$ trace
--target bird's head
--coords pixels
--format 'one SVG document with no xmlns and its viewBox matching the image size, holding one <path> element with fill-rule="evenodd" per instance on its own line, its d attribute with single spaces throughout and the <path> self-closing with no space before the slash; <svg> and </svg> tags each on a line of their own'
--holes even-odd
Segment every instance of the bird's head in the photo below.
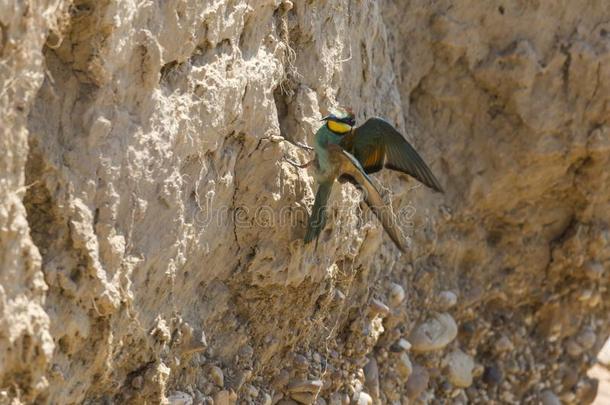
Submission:
<svg viewBox="0 0 610 405">
<path fill-rule="evenodd" d="M 355 124 L 355 118 L 354 113 L 349 109 L 344 110 L 332 111 L 329 115 L 325 116 L 322 120 L 326 122 L 327 127 L 334 133 L 342 135 L 349 132 Z"/>
</svg>

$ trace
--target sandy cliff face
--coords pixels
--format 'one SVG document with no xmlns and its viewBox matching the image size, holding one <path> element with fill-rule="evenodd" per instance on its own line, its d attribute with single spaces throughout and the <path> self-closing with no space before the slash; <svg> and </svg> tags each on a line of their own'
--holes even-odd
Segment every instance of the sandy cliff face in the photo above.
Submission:
<svg viewBox="0 0 610 405">
<path fill-rule="evenodd" d="M 610 12 L 602 1 L 583 6 L 569 1 L 459 2 L 241 1 L 53 1 L 0 5 L 0 106 L 3 117 L 0 164 L 0 320 L 0 387 L 4 400 L 27 402 L 204 403 L 378 403 L 527 401 L 586 403 L 595 396 L 596 383 L 585 375 L 609 332 L 610 210 L 609 137 Z M 340 104 L 353 107 L 359 121 L 378 114 L 396 123 L 431 165 L 447 192 L 438 195 L 395 173 L 379 175 L 410 242 L 409 254 L 400 255 L 349 185 L 334 188 L 332 219 L 316 250 L 300 242 L 315 189 L 311 172 L 288 165 L 285 156 L 305 162 L 311 155 L 294 144 L 311 142 L 322 112 Z"/>
</svg>

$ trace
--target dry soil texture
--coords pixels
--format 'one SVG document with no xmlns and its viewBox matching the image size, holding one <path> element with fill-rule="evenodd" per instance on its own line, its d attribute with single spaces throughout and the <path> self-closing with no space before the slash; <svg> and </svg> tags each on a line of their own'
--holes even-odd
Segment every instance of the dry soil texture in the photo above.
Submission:
<svg viewBox="0 0 610 405">
<path fill-rule="evenodd" d="M 595 398 L 598 383 L 585 374 L 610 331 L 610 9 L 606 0 L 427 1 L 269 0 L 0 0 L 0 403 L 88 403 L 255 404 L 502 403 L 586 404 Z M 359 121 L 377 114 L 395 123 L 431 165 L 447 192 L 438 194 L 395 172 L 377 175 L 410 243 L 407 254 L 400 254 L 361 202 L 360 192 L 348 184 L 334 187 L 330 220 L 317 249 L 302 244 L 306 217 L 316 191 L 312 173 L 289 165 L 283 157 L 304 161 L 311 155 L 295 144 L 310 144 L 322 114 L 339 104 L 353 107 Z"/>
</svg>

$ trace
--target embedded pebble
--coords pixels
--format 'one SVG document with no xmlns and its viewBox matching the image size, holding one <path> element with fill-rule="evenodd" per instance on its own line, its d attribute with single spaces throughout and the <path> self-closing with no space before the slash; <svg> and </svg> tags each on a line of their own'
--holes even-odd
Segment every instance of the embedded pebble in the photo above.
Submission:
<svg viewBox="0 0 610 405">
<path fill-rule="evenodd" d="M 559 398 L 550 390 L 546 390 L 541 393 L 541 399 L 542 405 L 561 405 L 561 402 Z"/>
<path fill-rule="evenodd" d="M 309 367 L 309 362 L 305 356 L 299 354 L 295 354 L 293 358 L 293 363 L 295 367 L 296 368 L 302 370 L 307 370 Z"/>
<path fill-rule="evenodd" d="M 594 401 L 597 394 L 598 389 L 599 381 L 586 377 L 580 380 L 577 384 L 576 391 L 575 393 L 578 399 L 578 403 L 583 404 L 590 404 Z"/>
<path fill-rule="evenodd" d="M 357 405 L 372 405 L 373 401 L 371 396 L 368 394 L 364 392 L 360 392 L 358 396 L 357 403 Z"/>
<path fill-rule="evenodd" d="M 413 351 L 422 352 L 432 351 L 442 349 L 456 338 L 458 329 L 455 320 L 448 314 L 444 313 L 440 313 L 429 319 L 424 323 L 418 326 L 410 335 L 409 340 L 411 342 Z"/>
<path fill-rule="evenodd" d="M 583 353 L 583 347 L 575 341 L 573 339 L 569 339 L 566 343 L 565 347 L 567 352 L 571 357 L 575 358 L 579 356 Z"/>
<path fill-rule="evenodd" d="M 317 395 L 312 393 L 306 392 L 295 392 L 290 395 L 292 399 L 302 404 L 309 405 L 314 403 L 316 396 Z"/>
<path fill-rule="evenodd" d="M 259 390 L 255 387 L 252 385 L 248 384 L 245 388 L 246 395 L 252 398 L 254 398 L 258 397 L 259 393 Z"/>
<path fill-rule="evenodd" d="M 226 390 L 221 390 L 214 395 L 214 405 L 230 405 L 231 403 L 230 396 L 231 398 L 230 392 Z"/>
<path fill-rule="evenodd" d="M 457 296 L 454 292 L 450 291 L 444 291 L 439 294 L 437 303 L 438 307 L 441 311 L 446 311 L 451 308 L 455 306 L 457 303 Z"/>
<path fill-rule="evenodd" d="M 597 339 L 596 335 L 591 329 L 587 328 L 586 327 L 577 337 L 577 342 L 586 350 L 588 350 L 592 348 L 595 344 Z"/>
<path fill-rule="evenodd" d="M 405 387 L 406 389 L 407 397 L 412 400 L 418 398 L 427 388 L 429 381 L 430 377 L 428 371 L 423 366 L 415 365 L 412 373 L 407 382 Z"/>
<path fill-rule="evenodd" d="M 449 380 L 455 387 L 462 388 L 466 388 L 473 384 L 473 374 L 474 362 L 472 357 L 458 349 L 456 349 L 447 355 L 448 375 Z"/>
<path fill-rule="evenodd" d="M 370 359 L 363 369 L 365 380 L 365 386 L 370 393 L 373 398 L 378 399 L 380 394 L 379 381 L 379 374 L 377 362 L 375 358 L 371 357 Z"/>
<path fill-rule="evenodd" d="M 294 381 L 288 384 L 287 388 L 286 388 L 288 392 L 292 393 L 297 392 L 303 392 L 316 393 L 320 391 L 324 383 L 320 380 L 308 380 L 306 381 Z"/>
<path fill-rule="evenodd" d="M 254 351 L 254 350 L 250 345 L 246 345 L 239 349 L 239 356 L 241 359 L 248 360 L 252 358 Z"/>
<path fill-rule="evenodd" d="M 288 384 L 290 377 L 289 373 L 285 370 L 281 370 L 279 374 L 273 379 L 271 384 L 273 388 L 280 389 L 284 387 Z"/>
<path fill-rule="evenodd" d="M 392 352 L 397 353 L 410 350 L 410 349 L 412 345 L 405 339 L 401 338 L 394 343 L 388 349 Z"/>
<path fill-rule="evenodd" d="M 183 392 L 177 391 L 175 391 L 167 397 L 167 401 L 169 402 L 169 405 L 192 405 L 193 403 L 193 398 L 189 395 Z"/>
<path fill-rule="evenodd" d="M 211 366 L 209 370 L 209 374 L 214 384 L 220 387 L 224 387 L 224 377 L 222 369 L 216 366 Z"/>
<path fill-rule="evenodd" d="M 247 381 L 252 377 L 252 370 L 243 370 L 239 372 L 238 372 L 234 379 L 233 378 L 233 383 L 229 386 L 232 388 L 236 391 L 240 391 L 239 390 L 242 386 Z"/>
<path fill-rule="evenodd" d="M 331 394 L 329 400 L 329 405 L 342 405 L 342 396 L 339 392 L 335 392 Z"/>
<path fill-rule="evenodd" d="M 399 356 L 398 361 L 396 368 L 400 376 L 402 381 L 406 381 L 409 377 L 413 371 L 413 367 L 409 357 L 406 352 L 401 352 Z"/>
<path fill-rule="evenodd" d="M 389 297 L 389 302 L 391 307 L 396 307 L 400 305 L 404 300 L 405 298 L 405 292 L 402 286 L 398 284 L 392 283 L 390 290 Z"/>
<path fill-rule="evenodd" d="M 574 368 L 570 367 L 566 367 L 563 371 L 563 376 L 561 380 L 561 383 L 564 391 L 567 390 L 571 390 L 577 383 L 579 378 L 579 374 L 578 373 Z"/>
<path fill-rule="evenodd" d="M 390 310 L 388 306 L 379 300 L 375 299 L 372 299 L 368 309 L 373 316 L 378 315 L 382 317 L 383 317 L 387 316 L 390 312 Z"/>
<path fill-rule="evenodd" d="M 593 298 L 594 292 L 592 289 L 585 289 L 584 291 L 583 289 L 578 297 L 578 300 L 583 302 L 586 301 L 588 301 Z"/>
<path fill-rule="evenodd" d="M 237 391 L 242 387 L 244 383 L 250 379 L 252 375 L 252 371 L 250 370 L 243 370 L 238 373 L 235 378 L 233 382 L 232 387 L 233 388 Z"/>
<path fill-rule="evenodd" d="M 263 398 L 262 405 L 272 405 L 272 397 L 268 393 L 264 393 L 263 396 Z"/>
<path fill-rule="evenodd" d="M 403 351 L 408 351 L 410 350 L 412 346 L 410 342 L 407 340 L 403 338 L 401 338 L 397 343 L 397 347 L 401 349 Z"/>
<path fill-rule="evenodd" d="M 503 377 L 502 372 L 497 366 L 493 365 L 485 368 L 482 378 L 484 382 L 490 385 L 496 385 L 500 383 Z"/>
<path fill-rule="evenodd" d="M 298 405 L 298 402 L 295 401 L 291 399 L 283 399 L 278 402 L 277 401 L 277 405 Z"/>
<path fill-rule="evenodd" d="M 495 344 L 495 348 L 497 352 L 506 352 L 511 351 L 515 348 L 514 347 L 511 340 L 507 337 L 506 336 L 502 336 Z"/>
</svg>

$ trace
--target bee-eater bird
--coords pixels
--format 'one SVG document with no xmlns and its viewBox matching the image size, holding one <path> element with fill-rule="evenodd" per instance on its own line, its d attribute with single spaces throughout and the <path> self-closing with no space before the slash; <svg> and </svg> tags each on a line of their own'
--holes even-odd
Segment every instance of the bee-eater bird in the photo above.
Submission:
<svg viewBox="0 0 610 405">
<path fill-rule="evenodd" d="M 392 216 L 375 185 L 368 174 L 378 172 L 384 167 L 408 174 L 435 191 L 443 192 L 442 187 L 422 158 L 400 133 L 389 122 L 377 117 L 368 119 L 363 125 L 355 128 L 355 117 L 351 111 L 333 113 L 321 119 L 326 122 L 316 133 L 314 143 L 315 159 L 298 167 L 306 167 L 313 163 L 315 168 L 315 175 L 318 185 L 313 208 L 308 221 L 307 229 L 304 239 L 305 245 L 315 239 L 317 243 L 320 234 L 326 224 L 326 212 L 328 200 L 335 180 L 351 182 L 363 191 L 365 201 L 378 218 L 391 239 L 402 252 L 406 251 L 401 242 L 399 230 Z"/>
</svg>

